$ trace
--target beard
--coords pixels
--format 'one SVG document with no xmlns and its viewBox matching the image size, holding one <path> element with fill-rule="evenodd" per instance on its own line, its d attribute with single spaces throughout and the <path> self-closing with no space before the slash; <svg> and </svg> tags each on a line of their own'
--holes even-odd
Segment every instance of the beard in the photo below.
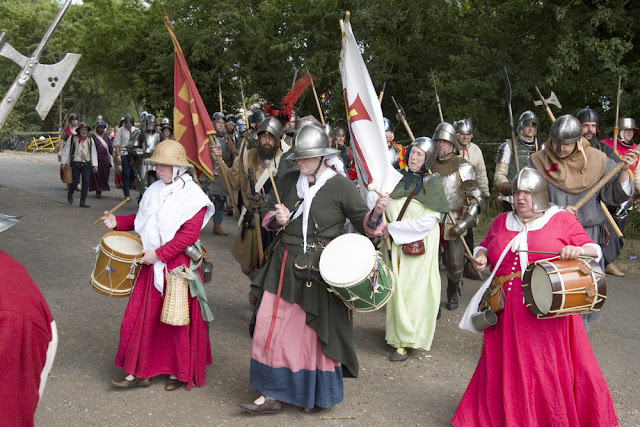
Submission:
<svg viewBox="0 0 640 427">
<path fill-rule="evenodd" d="M 270 160 L 274 158 L 278 150 L 278 147 L 269 145 L 260 145 L 257 147 L 258 153 L 258 157 L 263 160 Z"/>
</svg>

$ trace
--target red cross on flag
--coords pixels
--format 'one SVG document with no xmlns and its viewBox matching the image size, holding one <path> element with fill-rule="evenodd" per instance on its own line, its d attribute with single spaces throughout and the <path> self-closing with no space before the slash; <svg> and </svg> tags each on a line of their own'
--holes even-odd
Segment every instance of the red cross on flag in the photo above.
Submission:
<svg viewBox="0 0 640 427">
<path fill-rule="evenodd" d="M 400 173 L 394 169 L 388 156 L 388 150 L 384 132 L 382 111 L 372 82 L 358 44 L 352 31 L 350 22 L 344 22 L 340 66 L 352 148 L 361 192 L 368 206 L 372 209 L 378 197 L 376 193 L 367 191 L 368 184 L 373 183 L 379 192 L 391 192 L 402 177 Z"/>
</svg>

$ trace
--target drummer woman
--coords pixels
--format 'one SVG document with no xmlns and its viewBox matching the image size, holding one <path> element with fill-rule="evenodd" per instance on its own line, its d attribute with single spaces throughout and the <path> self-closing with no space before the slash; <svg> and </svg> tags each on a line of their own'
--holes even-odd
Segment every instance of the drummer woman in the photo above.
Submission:
<svg viewBox="0 0 640 427">
<path fill-rule="evenodd" d="M 201 230 L 213 215 L 214 207 L 188 172 L 189 163 L 184 149 L 178 141 L 166 140 L 157 145 L 148 162 L 154 164 L 159 180 L 155 182 L 144 192 L 137 214 L 116 217 L 105 212 L 102 221 L 108 228 L 120 231 L 134 230 L 140 235 L 143 245 L 142 267 L 124 314 L 115 365 L 123 368 L 127 376 L 121 380 L 112 382 L 115 387 L 124 388 L 150 385 L 154 376 L 162 374 L 171 374 L 164 389 L 173 391 L 185 384 L 189 390 L 193 385 L 200 387 L 205 384 L 206 365 L 212 363 L 206 320 L 213 319 L 205 298 L 191 297 L 189 304 L 190 324 L 183 326 L 173 326 L 160 322 L 165 286 L 165 267 L 168 272 L 181 265 L 190 266 L 190 259 L 183 251 L 190 245 L 197 241 Z"/>
<path fill-rule="evenodd" d="M 545 179 L 534 169 L 524 167 L 514 179 L 512 185 L 515 212 L 503 213 L 496 218 L 483 242 L 475 250 L 476 259 L 483 270 L 488 262 L 494 266 L 505 248 L 510 245 L 495 277 L 504 279 L 504 309 L 497 314 L 498 324 L 485 330 L 482 353 L 474 374 L 452 420 L 454 426 L 516 425 L 521 426 L 611 426 L 618 424 L 608 387 L 591 348 L 579 315 L 574 315 L 540 320 L 524 305 L 521 275 L 528 265 L 549 255 L 522 252 L 528 250 L 559 252 L 562 260 L 571 260 L 583 255 L 601 258 L 601 248 L 592 242 L 574 215 L 549 204 Z"/>
<path fill-rule="evenodd" d="M 277 204 L 274 191 L 263 208 L 263 227 L 279 231 L 279 235 L 264 267 L 252 283 L 252 293 L 257 299 L 252 325 L 254 329 L 251 354 L 250 383 L 262 395 L 253 402 L 240 404 L 241 408 L 252 413 L 270 413 L 282 411 L 282 401 L 303 408 L 308 412 L 314 412 L 340 403 L 343 399 L 343 375 L 357 377 L 359 368 L 354 346 L 352 315 L 342 301 L 328 291 L 318 272 L 314 271 L 314 279 L 309 281 L 303 277 L 307 270 L 294 272 L 295 265 L 308 265 L 314 252 L 342 233 L 347 217 L 359 232 L 371 235 L 380 234 L 382 230 L 381 214 L 390 202 L 388 196 L 379 198 L 372 215 L 353 183 L 330 167 L 340 163 L 336 149 L 331 148 L 328 138 L 320 127 L 309 124 L 300 129 L 294 137 L 295 150 L 291 157 L 301 169 L 284 175 L 279 182 L 277 190 L 283 204 Z M 369 222 L 371 215 L 379 221 L 373 224 Z"/>
<path fill-rule="evenodd" d="M 390 222 L 385 228 L 383 235 L 393 237 L 390 265 L 397 278 L 396 289 L 386 308 L 386 342 L 395 349 L 390 356 L 391 361 L 403 361 L 408 358 L 412 349 L 430 350 L 439 311 L 441 282 L 438 266 L 438 252 L 440 231 L 439 222 L 442 214 L 448 212 L 448 205 L 443 186 L 440 180 L 432 175 L 429 170 L 436 157 L 436 146 L 429 137 L 419 137 L 406 149 L 405 160 L 409 169 L 390 195 L 391 203 L 386 214 Z M 408 254 L 403 250 L 403 246 L 414 242 L 424 248 L 423 254 Z"/>
</svg>

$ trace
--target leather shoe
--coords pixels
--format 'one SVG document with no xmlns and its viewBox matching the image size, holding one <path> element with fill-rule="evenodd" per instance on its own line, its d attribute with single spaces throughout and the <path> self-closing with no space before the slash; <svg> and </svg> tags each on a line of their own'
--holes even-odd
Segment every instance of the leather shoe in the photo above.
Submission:
<svg viewBox="0 0 640 427">
<path fill-rule="evenodd" d="M 282 402 L 281 402 L 269 397 L 265 397 L 265 402 L 260 405 L 255 404 L 254 402 L 237 404 L 242 409 L 250 413 L 256 414 L 263 413 L 277 413 L 282 411 L 283 407 Z"/>
<path fill-rule="evenodd" d="M 452 294 L 447 294 L 447 301 L 446 308 L 449 310 L 456 310 L 459 306 L 458 299 L 458 295 L 459 294 L 456 293 Z"/>
<path fill-rule="evenodd" d="M 214 223 L 213 230 L 213 234 L 218 235 L 224 236 L 228 235 L 228 232 L 224 231 L 222 228 L 220 223 Z"/>
<path fill-rule="evenodd" d="M 313 408 L 304 408 L 303 411 L 304 413 L 309 414 L 314 414 L 320 412 L 325 408 L 320 407 L 316 405 L 315 404 Z"/>
<path fill-rule="evenodd" d="M 180 381 L 176 378 L 168 378 L 165 386 L 165 390 L 168 391 L 172 391 L 182 387 L 185 383 L 181 381 Z"/>
<path fill-rule="evenodd" d="M 131 388 L 139 386 L 148 386 L 152 384 L 152 378 L 135 378 L 129 382 L 126 378 L 120 381 L 113 380 L 111 381 L 114 386 L 118 388 Z"/>
<path fill-rule="evenodd" d="M 608 274 L 619 277 L 623 277 L 626 275 L 621 271 L 612 263 L 605 265 L 605 273 Z"/>
<path fill-rule="evenodd" d="M 73 196 L 72 194 L 68 194 L 68 195 L 67 199 L 69 204 L 73 204 Z"/>
<path fill-rule="evenodd" d="M 390 360 L 394 362 L 404 361 L 408 359 L 411 352 L 411 350 L 407 348 L 404 348 L 400 347 L 395 350 L 390 356 Z"/>
<path fill-rule="evenodd" d="M 83 208 L 90 208 L 90 205 L 88 205 L 84 202 L 86 201 L 80 201 L 80 202 L 79 206 Z"/>
</svg>

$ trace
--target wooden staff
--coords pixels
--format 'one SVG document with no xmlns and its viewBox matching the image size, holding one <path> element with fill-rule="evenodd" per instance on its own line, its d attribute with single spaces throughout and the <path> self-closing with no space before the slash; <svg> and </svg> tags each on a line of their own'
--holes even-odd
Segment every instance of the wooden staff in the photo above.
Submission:
<svg viewBox="0 0 640 427">
<path fill-rule="evenodd" d="M 381 106 L 383 98 L 385 90 L 386 84 L 386 80 L 385 82 L 384 80 L 383 85 L 379 94 L 379 103 Z"/>
<path fill-rule="evenodd" d="M 240 212 L 236 203 L 233 196 L 233 192 L 229 180 L 228 175 L 228 166 L 224 162 L 220 156 L 215 156 L 219 169 L 219 177 L 221 177 L 226 188 L 227 188 L 232 204 L 234 210 L 238 218 L 240 218 Z M 214 139 L 213 135 L 208 135 L 209 139 L 209 144 L 218 146 Z"/>
<path fill-rule="evenodd" d="M 272 174 L 271 169 L 267 167 L 267 169 L 273 189 L 278 204 L 282 204 L 280 199 L 278 191 L 276 185 L 275 181 Z M 283 231 L 286 227 L 286 225 L 282 225 Z"/>
<path fill-rule="evenodd" d="M 620 107 L 622 90 L 621 89 L 621 76 L 619 76 L 619 81 L 617 93 L 617 100 L 616 113 L 614 129 L 613 140 L 613 150 L 616 155 L 618 137 L 619 133 L 618 123 L 619 117 L 619 111 Z"/>
<path fill-rule="evenodd" d="M 604 203 L 604 202 L 600 201 L 600 206 L 603 213 L 609 222 L 611 226 L 616 234 L 618 238 L 622 238 L 623 234 L 608 209 Z"/>
<path fill-rule="evenodd" d="M 314 95 L 316 103 L 319 113 L 321 120 L 322 125 L 326 124 L 325 123 L 324 117 L 322 111 L 317 93 L 315 87 L 313 80 L 306 65 L 305 64 L 305 68 L 309 76 L 311 85 Z"/>
<path fill-rule="evenodd" d="M 108 213 L 102 216 L 108 216 L 115 212 L 118 209 L 127 202 L 128 202 L 131 200 L 129 196 L 127 196 L 124 200 L 117 204 L 114 208 L 107 212 Z M 101 222 L 102 217 L 93 222 L 95 226 L 96 225 Z"/>
<path fill-rule="evenodd" d="M 380 196 L 380 197 L 384 197 L 384 194 L 383 194 L 376 189 L 375 185 L 371 183 L 371 184 L 368 185 L 367 189 L 374 192 Z M 391 241 L 389 237 L 388 237 L 384 239 L 386 243 L 387 247 L 387 248 L 390 252 L 392 248 L 391 244 Z M 387 223 L 386 211 L 383 216 L 383 223 Z"/>
<path fill-rule="evenodd" d="M 550 118 L 553 123 L 556 119 L 547 102 L 537 86 L 535 86 L 535 89 Z"/>
<path fill-rule="evenodd" d="M 625 163 L 621 161 L 604 176 L 603 176 L 599 182 L 594 185 L 574 206 L 578 210 L 592 197 L 608 182 L 618 174 L 622 169 L 625 165 Z M 638 155 L 640 154 L 636 146 L 636 148 L 628 151 L 632 151 Z"/>
<path fill-rule="evenodd" d="M 547 251 L 526 250 L 518 250 L 518 252 L 524 253 L 545 254 L 551 255 L 555 255 L 559 256 L 561 252 Z M 588 258 L 597 258 L 597 256 L 586 254 L 581 254 L 583 255 L 579 255 L 579 257 Z"/>
</svg>

